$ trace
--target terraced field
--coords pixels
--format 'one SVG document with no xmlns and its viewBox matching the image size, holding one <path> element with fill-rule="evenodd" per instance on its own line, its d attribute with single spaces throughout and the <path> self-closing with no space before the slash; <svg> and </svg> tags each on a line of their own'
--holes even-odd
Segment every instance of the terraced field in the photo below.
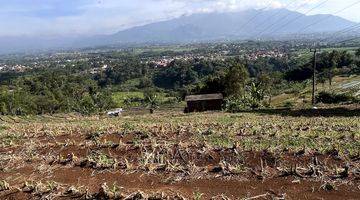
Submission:
<svg viewBox="0 0 360 200">
<path fill-rule="evenodd" d="M 341 90 L 353 90 L 355 94 L 355 96 L 359 96 L 360 94 L 360 81 L 354 80 L 356 81 L 353 81 L 343 84 L 338 87 Z"/>
<path fill-rule="evenodd" d="M 331 117 L 313 116 L 302 117 L 283 114 L 247 113 L 231 114 L 223 113 L 184 114 L 176 112 L 163 112 L 151 115 L 124 116 L 119 118 L 95 117 L 83 117 L 74 115 L 19 118 L 2 117 L 2 123 L 0 129 L 0 199 L 197 199 L 356 199 L 360 197 L 360 114 L 355 110 L 353 115 Z"/>
</svg>

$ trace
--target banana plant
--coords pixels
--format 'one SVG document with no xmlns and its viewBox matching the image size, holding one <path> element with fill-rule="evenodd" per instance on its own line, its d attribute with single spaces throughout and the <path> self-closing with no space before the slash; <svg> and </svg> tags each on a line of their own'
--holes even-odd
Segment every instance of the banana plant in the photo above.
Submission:
<svg viewBox="0 0 360 200">
<path fill-rule="evenodd" d="M 149 110 L 151 114 L 153 114 L 155 110 L 159 108 L 159 102 L 158 98 L 156 94 L 150 94 L 152 95 L 147 95 L 145 98 L 145 102 L 146 106 Z"/>
</svg>

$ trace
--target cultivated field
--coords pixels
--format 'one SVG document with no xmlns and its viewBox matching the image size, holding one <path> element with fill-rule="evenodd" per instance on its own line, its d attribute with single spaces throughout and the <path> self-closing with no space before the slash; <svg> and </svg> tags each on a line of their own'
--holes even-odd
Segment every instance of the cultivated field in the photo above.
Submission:
<svg viewBox="0 0 360 200">
<path fill-rule="evenodd" d="M 0 199 L 172 199 L 360 199 L 360 119 L 359 114 L 343 116 L 341 112 L 335 117 L 298 117 L 284 112 L 280 114 L 242 113 L 237 114 L 219 113 L 187 114 L 176 112 L 161 112 L 153 115 L 127 116 L 117 118 L 95 117 L 82 117 L 73 115 L 20 118 L 2 117 L 0 152 Z"/>
</svg>

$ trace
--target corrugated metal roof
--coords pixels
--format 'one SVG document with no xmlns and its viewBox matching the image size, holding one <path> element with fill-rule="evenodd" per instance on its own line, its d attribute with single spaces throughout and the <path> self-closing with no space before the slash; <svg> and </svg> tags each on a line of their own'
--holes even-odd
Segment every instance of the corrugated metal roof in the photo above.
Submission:
<svg viewBox="0 0 360 200">
<path fill-rule="evenodd" d="M 220 93 L 216 93 L 218 94 L 210 94 L 196 95 L 192 95 L 186 96 L 185 101 L 194 101 L 211 100 L 216 100 L 223 99 L 223 95 Z"/>
</svg>

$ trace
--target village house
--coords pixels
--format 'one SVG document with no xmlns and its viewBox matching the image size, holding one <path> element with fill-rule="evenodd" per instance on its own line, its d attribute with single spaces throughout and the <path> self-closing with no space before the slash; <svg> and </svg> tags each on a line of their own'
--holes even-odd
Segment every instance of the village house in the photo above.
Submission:
<svg viewBox="0 0 360 200">
<path fill-rule="evenodd" d="M 185 111 L 186 113 L 191 112 L 200 112 L 214 110 L 220 110 L 222 109 L 223 99 L 223 95 L 220 93 L 216 94 L 210 94 L 196 95 L 192 95 L 186 96 L 185 100 L 187 104 L 187 106 L 185 109 Z"/>
</svg>

